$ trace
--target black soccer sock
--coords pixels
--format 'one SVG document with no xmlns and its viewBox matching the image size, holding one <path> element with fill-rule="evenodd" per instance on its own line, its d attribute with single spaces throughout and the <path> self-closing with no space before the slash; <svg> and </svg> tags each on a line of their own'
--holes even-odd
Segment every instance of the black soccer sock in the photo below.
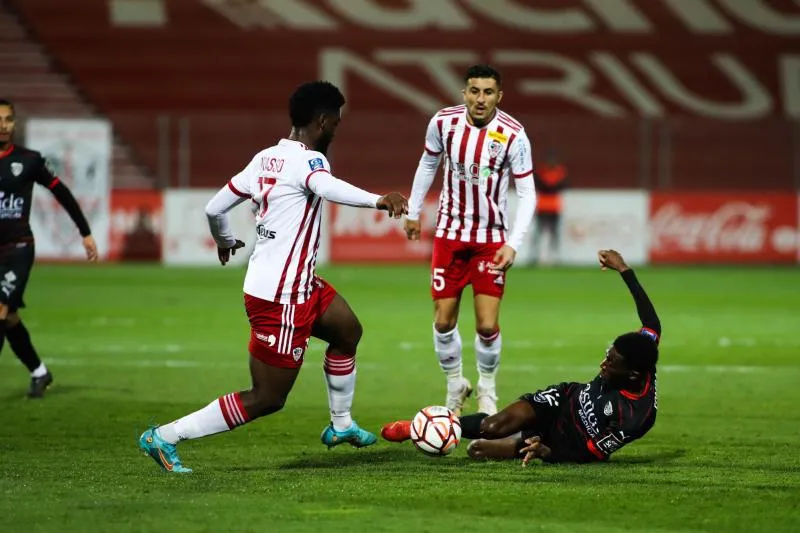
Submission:
<svg viewBox="0 0 800 533">
<path fill-rule="evenodd" d="M 462 432 L 462 437 L 468 439 L 477 439 L 481 438 L 480 428 L 481 422 L 490 415 L 483 413 L 476 413 L 476 414 L 461 416 L 459 420 L 461 424 Z"/>
<path fill-rule="evenodd" d="M 6 333 L 10 346 L 21 362 L 32 372 L 41 365 L 41 361 L 32 345 L 29 333 L 21 321 L 17 325 L 7 328 Z"/>
</svg>

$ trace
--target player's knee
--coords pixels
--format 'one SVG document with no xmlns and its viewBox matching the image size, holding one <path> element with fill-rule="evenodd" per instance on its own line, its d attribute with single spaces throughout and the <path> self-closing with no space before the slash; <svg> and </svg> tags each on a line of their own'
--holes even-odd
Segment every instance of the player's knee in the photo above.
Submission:
<svg viewBox="0 0 800 533">
<path fill-rule="evenodd" d="M 447 333 L 451 331 L 456 327 L 457 323 L 456 318 L 444 317 L 437 317 L 434 326 L 437 332 L 442 334 Z"/>
<path fill-rule="evenodd" d="M 339 341 L 335 347 L 343 354 L 354 354 L 357 352 L 357 348 L 363 334 L 363 327 L 357 319 L 354 319 L 353 324 L 345 330 L 341 332 Z"/>
<path fill-rule="evenodd" d="M 498 324 L 495 321 L 477 324 L 476 331 L 479 336 L 485 338 L 490 338 L 494 336 L 497 332 L 499 328 Z"/>
<path fill-rule="evenodd" d="M 7 328 L 14 328 L 20 323 L 21 319 L 16 312 L 11 312 L 7 314 L 5 320 Z"/>
<path fill-rule="evenodd" d="M 8 306 L 4 304 L 0 304 L 0 321 L 5 321 L 10 313 L 9 312 L 9 308 Z"/>
<path fill-rule="evenodd" d="M 486 458 L 485 450 L 483 445 L 486 441 L 479 439 L 471 442 L 468 447 L 467 451 L 468 455 L 471 459 L 477 460 L 481 460 Z"/>
<path fill-rule="evenodd" d="M 495 439 L 505 437 L 503 420 L 496 415 L 495 415 L 484 418 L 481 422 L 480 427 L 481 435 L 489 439 Z"/>
<path fill-rule="evenodd" d="M 245 406 L 252 419 L 268 415 L 279 411 L 285 406 L 286 397 L 277 397 L 266 390 L 256 388 L 251 390 L 250 401 L 245 401 Z"/>
</svg>

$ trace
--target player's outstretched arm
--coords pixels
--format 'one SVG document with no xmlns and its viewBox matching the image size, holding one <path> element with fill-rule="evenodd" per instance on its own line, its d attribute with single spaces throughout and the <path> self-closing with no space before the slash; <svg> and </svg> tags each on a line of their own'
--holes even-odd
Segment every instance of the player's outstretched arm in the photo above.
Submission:
<svg viewBox="0 0 800 533">
<path fill-rule="evenodd" d="M 55 178 L 49 189 L 60 204 L 66 211 L 78 229 L 82 238 L 82 243 L 89 261 L 94 262 L 98 261 L 98 250 L 89 225 L 87 220 L 80 206 L 68 187 L 59 180 Z"/>
<path fill-rule="evenodd" d="M 409 210 L 406 198 L 398 193 L 392 193 L 382 196 L 372 193 L 350 184 L 333 176 L 328 171 L 316 171 L 309 175 L 306 184 L 309 190 L 327 200 L 335 203 L 357 207 L 368 207 L 388 211 L 391 217 L 398 218 Z"/>
<path fill-rule="evenodd" d="M 653 332 L 657 336 L 656 341 L 659 342 L 661 335 L 661 323 L 652 303 L 645 291 L 639 282 L 634 272 L 625 262 L 621 255 L 617 252 L 613 250 L 602 250 L 598 252 L 598 257 L 602 270 L 611 269 L 619 272 L 629 289 L 637 306 L 637 312 L 643 327 Z"/>
<path fill-rule="evenodd" d="M 235 238 L 232 232 L 227 213 L 236 206 L 249 198 L 236 190 L 229 184 L 225 184 L 207 204 L 205 210 L 209 225 L 210 232 L 218 247 L 218 257 L 223 267 L 229 260 L 231 255 L 235 255 L 235 250 L 244 246 L 243 242 Z"/>
</svg>

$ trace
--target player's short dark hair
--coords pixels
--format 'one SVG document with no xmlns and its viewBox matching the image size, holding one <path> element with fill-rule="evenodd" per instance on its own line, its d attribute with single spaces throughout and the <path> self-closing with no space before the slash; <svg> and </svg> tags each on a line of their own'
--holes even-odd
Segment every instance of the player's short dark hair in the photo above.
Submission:
<svg viewBox="0 0 800 533">
<path fill-rule="evenodd" d="M 316 118 L 322 114 L 337 112 L 345 103 L 345 99 L 340 90 L 330 82 L 324 81 L 312 81 L 304 84 L 297 88 L 290 98 L 289 103 L 290 118 L 294 127 L 302 127 L 307 126 Z"/>
<path fill-rule="evenodd" d="M 4 98 L 0 98 L 0 106 L 6 106 L 11 108 L 12 112 L 16 112 L 14 104 L 9 100 Z"/>
<path fill-rule="evenodd" d="M 623 358 L 627 367 L 631 370 L 646 372 L 654 370 L 658 359 L 658 346 L 653 339 L 639 332 L 630 332 L 619 336 L 614 340 L 613 344 L 617 351 Z"/>
<path fill-rule="evenodd" d="M 497 70 L 486 64 L 477 64 L 469 67 L 464 76 L 464 84 L 468 83 L 469 79 L 476 78 L 492 78 L 497 82 L 498 86 L 502 85 L 502 76 Z"/>
</svg>

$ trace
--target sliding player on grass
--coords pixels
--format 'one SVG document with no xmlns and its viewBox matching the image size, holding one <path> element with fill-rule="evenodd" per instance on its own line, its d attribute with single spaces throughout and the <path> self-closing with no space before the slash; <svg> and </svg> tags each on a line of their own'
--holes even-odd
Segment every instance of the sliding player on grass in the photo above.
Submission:
<svg viewBox="0 0 800 533">
<path fill-rule="evenodd" d="M 598 375 L 588 383 L 564 382 L 524 396 L 494 415 L 480 413 L 460 417 L 463 438 L 474 439 L 467 450 L 472 459 L 510 459 L 523 457 L 523 465 L 536 458 L 551 462 L 570 462 L 581 463 L 604 460 L 621 447 L 644 436 L 654 424 L 657 410 L 656 383 L 656 366 L 661 329 L 660 321 L 651 302 L 633 272 L 615 250 L 599 251 L 599 261 L 603 268 L 618 271 L 632 294 L 641 323 L 640 330 L 619 335 L 607 350 Z M 381 433 L 385 439 L 398 442 L 410 437 L 410 421 L 400 421 L 386 425 Z"/>
</svg>

